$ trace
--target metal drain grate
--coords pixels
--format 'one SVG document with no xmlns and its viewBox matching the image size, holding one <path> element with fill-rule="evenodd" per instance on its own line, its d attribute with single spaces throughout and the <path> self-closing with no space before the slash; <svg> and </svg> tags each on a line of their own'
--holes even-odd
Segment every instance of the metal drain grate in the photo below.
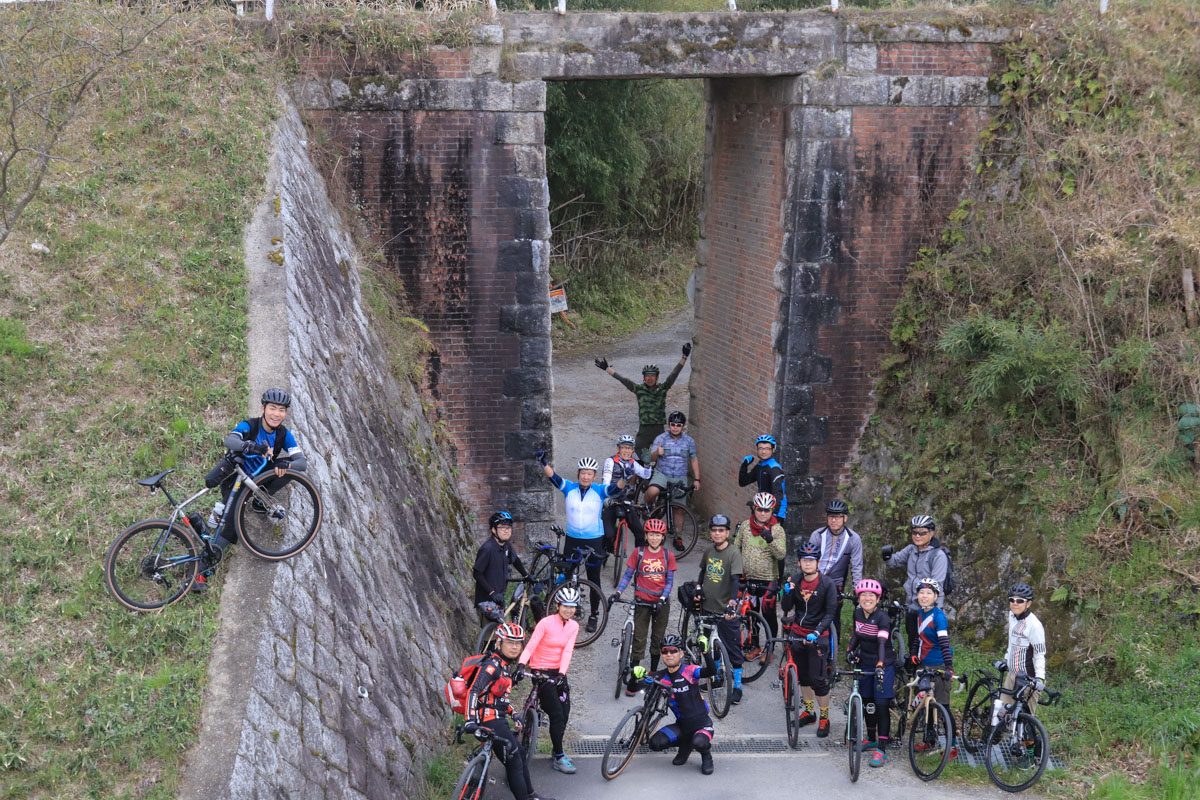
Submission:
<svg viewBox="0 0 1200 800">
<path fill-rule="evenodd" d="M 983 750 L 975 754 L 970 753 L 965 747 L 960 746 L 958 754 L 954 760 L 958 764 L 980 769 L 985 769 L 985 755 Z M 1046 767 L 1046 771 L 1060 770 L 1065 769 L 1065 762 L 1060 758 L 1051 754 Z M 1015 754 L 1009 747 L 1002 747 L 1000 752 L 1007 767 L 1012 767 Z"/>
<path fill-rule="evenodd" d="M 753 755 L 799 753 L 815 753 L 816 749 L 806 741 L 801 741 L 799 747 L 794 750 L 788 746 L 786 739 L 767 736 L 722 736 L 718 734 L 713 740 L 713 752 L 719 754 L 736 754 Z M 591 755 L 603 755 L 609 737 L 597 736 L 584 736 L 574 743 L 572 750 L 574 755 L 584 756 Z M 639 748 L 638 753 L 651 752 L 643 743 Z"/>
</svg>

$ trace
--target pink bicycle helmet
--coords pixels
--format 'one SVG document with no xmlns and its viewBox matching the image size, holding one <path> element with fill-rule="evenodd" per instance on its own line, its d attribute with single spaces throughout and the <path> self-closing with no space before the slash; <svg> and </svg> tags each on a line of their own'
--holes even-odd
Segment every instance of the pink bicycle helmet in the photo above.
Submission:
<svg viewBox="0 0 1200 800">
<path fill-rule="evenodd" d="M 882 596 L 882 585 L 876 580 L 868 578 L 863 578 L 855 585 L 855 593 L 856 597 L 863 592 L 872 592 L 878 596 Z"/>
</svg>

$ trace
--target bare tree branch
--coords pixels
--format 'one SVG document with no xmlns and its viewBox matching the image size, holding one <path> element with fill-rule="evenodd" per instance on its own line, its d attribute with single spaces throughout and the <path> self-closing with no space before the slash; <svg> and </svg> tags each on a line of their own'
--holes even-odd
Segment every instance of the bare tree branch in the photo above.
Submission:
<svg viewBox="0 0 1200 800">
<path fill-rule="evenodd" d="M 70 3 L 22 3 L 0 8 L 0 106 L 3 110 L 0 122 L 0 244 L 4 243 L 39 190 L 51 163 L 69 157 L 59 153 L 65 132 L 83 109 L 95 80 L 113 64 L 132 55 L 143 42 L 169 22 L 181 6 L 179 0 L 118 4 L 83 1 Z"/>
</svg>

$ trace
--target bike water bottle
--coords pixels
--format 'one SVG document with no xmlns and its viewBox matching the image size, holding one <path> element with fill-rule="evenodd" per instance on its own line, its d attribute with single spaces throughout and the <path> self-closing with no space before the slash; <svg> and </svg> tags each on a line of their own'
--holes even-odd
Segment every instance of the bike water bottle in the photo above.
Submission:
<svg viewBox="0 0 1200 800">
<path fill-rule="evenodd" d="M 208 517 L 207 522 L 209 528 L 215 530 L 219 523 L 225 509 L 225 502 L 217 502 L 214 506 Z"/>
</svg>

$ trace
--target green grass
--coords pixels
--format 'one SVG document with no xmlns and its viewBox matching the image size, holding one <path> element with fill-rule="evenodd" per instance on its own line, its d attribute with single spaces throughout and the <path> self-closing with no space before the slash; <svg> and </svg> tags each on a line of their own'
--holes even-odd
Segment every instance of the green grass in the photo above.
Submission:
<svg viewBox="0 0 1200 800">
<path fill-rule="evenodd" d="M 643 244 L 632 241 L 622 241 L 595 261 L 569 276 L 565 286 L 569 307 L 568 316 L 577 327 L 572 328 L 557 315 L 553 315 L 552 336 L 556 348 L 570 349 L 594 343 L 611 342 L 632 334 L 674 314 L 687 305 L 686 286 L 695 265 L 695 246 L 685 243 L 673 245 L 667 243 Z M 557 277 L 557 270 L 552 268 L 552 276 Z"/>
<path fill-rule="evenodd" d="M 182 490 L 196 486 L 219 452 L 221 437 L 244 407 L 246 393 L 245 284 L 240 235 L 265 174 L 278 78 L 266 53 L 233 29 L 227 11 L 182 16 L 147 42 L 134 59 L 102 76 L 84 114 L 67 133 L 66 160 L 56 163 L 0 259 L 0 468 L 0 663 L 0 798 L 175 797 L 182 756 L 195 737 L 218 598 L 184 602 L 160 615 L 135 616 L 119 610 L 103 589 L 101 562 L 108 544 L 128 524 L 165 508 L 133 481 L 166 467 L 179 468 L 170 484 Z M 29 251 L 34 240 L 51 249 L 45 257 Z"/>
<path fill-rule="evenodd" d="M 1200 200 L 1191 135 L 1200 123 L 1199 10 L 1163 0 L 1139 0 L 1099 19 L 1087 2 L 1066 2 L 1008 47 L 1001 81 L 1006 109 L 983 136 L 982 188 L 999 187 L 1014 200 L 994 203 L 982 191 L 954 212 L 940 242 L 913 263 L 891 334 L 899 352 L 886 361 L 879 406 L 862 448 L 886 447 L 896 458 L 876 497 L 881 529 L 902 525 L 914 508 L 931 508 L 939 520 L 961 515 L 966 535 L 953 545 L 970 554 L 977 604 L 1003 604 L 1001 570 L 1028 578 L 1040 589 L 1035 610 L 1048 625 L 1050 685 L 1065 692 L 1063 705 L 1040 713 L 1068 769 L 1047 775 L 1039 789 L 1057 797 L 1144 798 L 1200 796 L 1200 715 L 1191 699 L 1200 689 L 1200 505 L 1192 456 L 1178 432 L 1179 408 L 1200 392 L 1200 333 L 1186 325 L 1179 282 L 1182 267 L 1195 261 Z M 1004 631 L 984 623 L 975 604 L 972 625 L 962 624 L 955 635 L 987 659 L 999 656 Z"/>
</svg>

